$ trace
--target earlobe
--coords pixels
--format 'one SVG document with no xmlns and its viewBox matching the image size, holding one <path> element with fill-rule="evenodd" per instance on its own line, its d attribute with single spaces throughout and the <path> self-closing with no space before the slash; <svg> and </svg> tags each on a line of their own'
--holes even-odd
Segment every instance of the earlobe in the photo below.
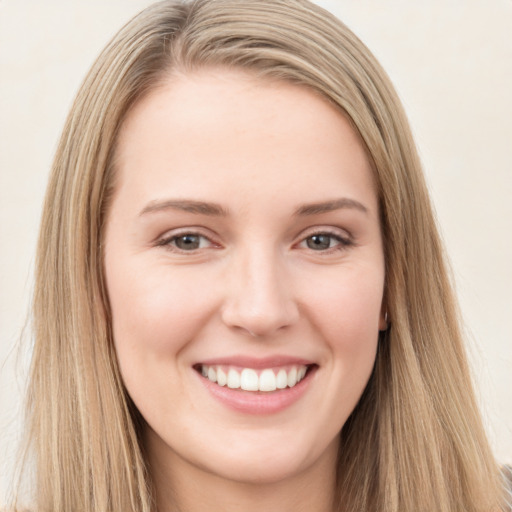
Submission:
<svg viewBox="0 0 512 512">
<path fill-rule="evenodd" d="M 383 308 L 380 315 L 379 322 L 379 331 L 387 331 L 389 327 L 388 312 Z"/>
</svg>

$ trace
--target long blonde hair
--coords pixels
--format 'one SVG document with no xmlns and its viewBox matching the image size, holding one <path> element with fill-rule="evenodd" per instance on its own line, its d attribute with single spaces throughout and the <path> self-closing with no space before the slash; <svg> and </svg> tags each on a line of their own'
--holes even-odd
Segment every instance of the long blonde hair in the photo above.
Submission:
<svg viewBox="0 0 512 512">
<path fill-rule="evenodd" d="M 118 132 L 129 109 L 171 74 L 206 66 L 243 68 L 263 79 L 283 80 L 317 91 L 345 113 L 363 142 L 373 167 L 379 197 L 386 266 L 386 304 L 392 326 L 380 341 L 374 373 L 356 409 L 342 429 L 338 468 L 340 510 L 377 512 L 494 511 L 504 508 L 499 470 L 488 445 L 474 397 L 460 331 L 457 309 L 418 156 L 400 103 L 387 76 L 365 46 L 335 17 L 305 0 L 200 0 L 192 2 L 162 1 L 146 9 L 118 33 L 97 60 L 81 88 L 66 123 L 55 159 L 44 208 L 38 248 L 33 316 L 35 341 L 28 398 L 28 434 L 36 462 L 36 509 L 40 511 L 149 512 L 153 510 L 151 475 L 147 473 L 140 435 L 142 420 L 124 390 L 113 347 L 108 296 L 103 275 L 102 235 L 109 201 L 115 186 L 115 151 Z"/>
</svg>

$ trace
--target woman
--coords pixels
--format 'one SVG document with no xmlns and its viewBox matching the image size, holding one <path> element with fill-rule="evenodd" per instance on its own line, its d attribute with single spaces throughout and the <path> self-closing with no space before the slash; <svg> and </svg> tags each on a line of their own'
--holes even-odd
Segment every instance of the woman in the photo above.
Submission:
<svg viewBox="0 0 512 512">
<path fill-rule="evenodd" d="M 305 1 L 221 1 L 161 2 L 142 12 L 113 39 L 88 75 L 69 116 L 55 161 L 42 220 L 34 302 L 35 346 L 29 397 L 30 436 L 37 463 L 37 510 L 69 510 L 267 510 L 464 511 L 504 510 L 504 491 L 499 469 L 487 444 L 471 387 L 454 301 L 432 212 L 408 125 L 389 80 L 363 44 L 335 18 Z"/>
</svg>

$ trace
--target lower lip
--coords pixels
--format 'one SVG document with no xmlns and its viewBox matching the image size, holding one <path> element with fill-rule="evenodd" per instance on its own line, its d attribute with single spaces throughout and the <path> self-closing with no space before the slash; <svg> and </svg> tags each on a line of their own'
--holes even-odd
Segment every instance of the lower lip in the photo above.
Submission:
<svg viewBox="0 0 512 512">
<path fill-rule="evenodd" d="M 287 388 L 270 392 L 254 392 L 237 389 L 232 389 L 226 386 L 220 386 L 206 378 L 197 372 L 195 372 L 203 384 L 213 397 L 226 406 L 236 411 L 248 414 L 261 415 L 277 413 L 287 408 L 297 401 L 304 395 L 310 384 L 317 367 L 315 366 L 309 370 L 304 378 L 292 388 Z"/>
</svg>

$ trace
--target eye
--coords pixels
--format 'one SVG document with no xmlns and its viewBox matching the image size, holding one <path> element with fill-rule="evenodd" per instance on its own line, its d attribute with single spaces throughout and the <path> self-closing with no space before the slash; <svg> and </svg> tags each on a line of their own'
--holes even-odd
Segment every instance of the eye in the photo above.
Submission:
<svg viewBox="0 0 512 512">
<path fill-rule="evenodd" d="M 306 240 L 307 247 L 314 250 L 324 250 L 328 249 L 333 245 L 331 245 L 334 241 L 332 236 L 324 234 L 317 234 L 309 237 Z"/>
<path fill-rule="evenodd" d="M 158 246 L 163 246 L 172 250 L 176 250 L 179 252 L 190 252 L 209 247 L 214 244 L 206 237 L 197 233 L 188 232 L 174 235 L 164 238 L 157 243 Z"/>
<path fill-rule="evenodd" d="M 325 252 L 331 250 L 342 250 L 353 244 L 350 239 L 341 236 L 337 234 L 326 232 L 322 232 L 320 233 L 315 233 L 307 237 L 301 242 L 300 246 L 318 252 Z"/>
<path fill-rule="evenodd" d="M 204 238 L 198 235 L 192 234 L 186 234 L 174 238 L 172 241 L 176 247 L 182 250 L 186 250 L 186 251 L 199 249 Z"/>
</svg>

